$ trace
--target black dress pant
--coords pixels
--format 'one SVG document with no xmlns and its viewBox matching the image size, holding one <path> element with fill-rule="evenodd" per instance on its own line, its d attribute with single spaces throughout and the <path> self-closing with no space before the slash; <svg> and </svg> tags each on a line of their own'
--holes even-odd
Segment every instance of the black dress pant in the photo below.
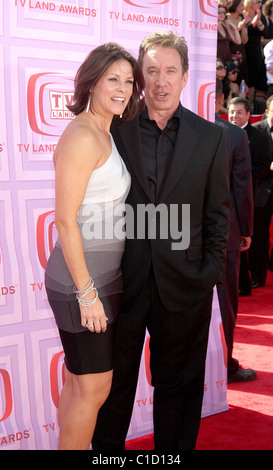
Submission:
<svg viewBox="0 0 273 470">
<path fill-rule="evenodd" d="M 269 240 L 270 234 L 269 235 L 272 214 L 273 210 L 273 191 L 264 207 L 254 207 L 254 231 L 251 245 L 249 251 L 249 260 L 252 279 L 259 282 L 260 286 L 266 284 L 267 271 L 269 264 L 269 252 L 270 244 Z"/>
<path fill-rule="evenodd" d="M 239 284 L 239 290 L 243 293 L 251 295 L 251 278 L 250 274 L 249 257 L 249 250 L 245 250 L 247 251 L 242 251 L 240 254 L 240 263 Z"/>
<path fill-rule="evenodd" d="M 194 450 L 199 429 L 202 406 L 206 355 L 210 320 L 211 316 L 212 291 L 207 298 L 200 301 L 196 300 L 196 295 L 192 297 L 192 308 L 186 312 L 181 305 L 181 311 L 175 312 L 167 311 L 160 299 L 153 275 L 151 273 L 143 294 L 139 300 L 132 308 L 122 311 L 118 317 L 114 363 L 114 372 L 111 392 L 106 402 L 100 410 L 92 444 L 94 450 L 123 450 L 134 404 L 140 362 L 147 327 L 150 334 L 150 350 L 151 354 L 150 363 L 154 396 L 153 404 L 154 416 L 154 430 L 155 450 L 163 452 L 169 450 Z"/>
<path fill-rule="evenodd" d="M 239 366 L 239 360 L 232 358 L 234 338 L 234 331 L 238 312 L 239 290 L 240 257 L 240 250 L 230 251 L 228 249 L 226 259 L 226 267 L 222 283 L 217 285 L 217 289 L 220 309 L 227 348 L 228 358 L 228 376 L 230 376 L 238 370 Z"/>
</svg>

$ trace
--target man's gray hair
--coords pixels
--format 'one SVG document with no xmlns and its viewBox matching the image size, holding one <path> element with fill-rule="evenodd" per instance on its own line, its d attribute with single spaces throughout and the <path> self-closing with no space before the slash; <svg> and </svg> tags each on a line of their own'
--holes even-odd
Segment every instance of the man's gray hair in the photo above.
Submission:
<svg viewBox="0 0 273 470">
<path fill-rule="evenodd" d="M 171 48 L 177 50 L 181 58 L 183 74 L 187 73 L 189 68 L 188 47 L 184 37 L 180 36 L 176 33 L 170 30 L 165 31 L 153 32 L 146 36 L 141 43 L 139 49 L 139 53 L 138 60 L 141 66 L 143 65 L 143 61 L 144 55 L 148 50 L 152 49 L 167 48 Z"/>
</svg>

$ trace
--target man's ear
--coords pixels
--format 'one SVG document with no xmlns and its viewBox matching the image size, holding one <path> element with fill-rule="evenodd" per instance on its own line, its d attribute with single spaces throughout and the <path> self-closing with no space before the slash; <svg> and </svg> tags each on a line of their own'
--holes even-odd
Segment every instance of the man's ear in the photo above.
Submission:
<svg viewBox="0 0 273 470">
<path fill-rule="evenodd" d="M 184 89 L 186 87 L 188 80 L 189 73 L 187 72 L 183 75 L 182 82 L 182 89 Z"/>
</svg>

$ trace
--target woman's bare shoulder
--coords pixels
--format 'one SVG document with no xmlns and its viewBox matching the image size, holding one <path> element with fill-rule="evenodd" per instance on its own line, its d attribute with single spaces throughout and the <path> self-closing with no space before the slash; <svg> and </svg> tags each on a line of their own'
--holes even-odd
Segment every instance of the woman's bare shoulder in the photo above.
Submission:
<svg viewBox="0 0 273 470">
<path fill-rule="evenodd" d="M 68 124 L 57 144 L 54 156 L 54 161 L 61 157 L 63 159 L 68 160 L 77 158 L 77 160 L 93 159 L 95 164 L 100 158 L 100 146 L 94 130 L 87 123 L 84 119 L 80 119 L 76 118 Z"/>
</svg>

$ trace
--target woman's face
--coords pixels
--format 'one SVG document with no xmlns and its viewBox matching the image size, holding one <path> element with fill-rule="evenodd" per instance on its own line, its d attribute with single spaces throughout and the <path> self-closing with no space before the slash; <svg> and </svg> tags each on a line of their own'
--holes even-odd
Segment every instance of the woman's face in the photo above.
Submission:
<svg viewBox="0 0 273 470">
<path fill-rule="evenodd" d="M 259 0 L 257 1 L 253 1 L 252 6 L 252 8 L 256 11 L 254 12 L 258 12 L 260 10 L 262 2 L 263 1 Z"/>
<path fill-rule="evenodd" d="M 237 80 L 238 72 L 237 68 L 232 70 L 228 72 L 228 77 L 229 81 L 234 82 Z"/>
<path fill-rule="evenodd" d="M 121 59 L 115 62 L 106 70 L 93 89 L 92 96 L 92 108 L 95 113 L 106 115 L 119 115 L 123 113 L 132 95 L 134 78 L 131 64 L 126 60 Z"/>
<path fill-rule="evenodd" d="M 223 6 L 219 6 L 218 11 L 218 22 L 223 22 L 225 20 L 226 14 L 226 10 Z"/>
<path fill-rule="evenodd" d="M 216 75 L 219 79 L 223 80 L 225 78 L 226 74 L 226 68 L 223 62 L 221 61 L 217 61 L 216 66 Z"/>
<path fill-rule="evenodd" d="M 244 0 L 241 0 L 241 2 L 239 4 L 236 8 L 236 13 L 241 14 L 243 14 L 244 10 Z"/>
</svg>

